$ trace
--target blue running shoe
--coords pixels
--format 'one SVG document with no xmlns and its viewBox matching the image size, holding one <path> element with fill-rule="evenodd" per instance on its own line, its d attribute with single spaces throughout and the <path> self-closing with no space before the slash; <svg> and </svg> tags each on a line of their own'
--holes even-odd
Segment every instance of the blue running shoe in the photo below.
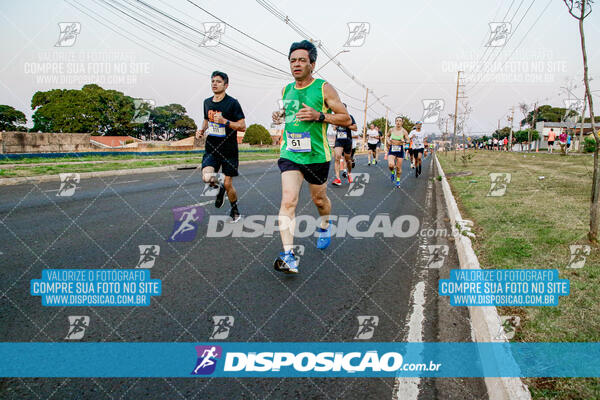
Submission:
<svg viewBox="0 0 600 400">
<path fill-rule="evenodd" d="M 295 274 L 299 273 L 297 264 L 298 264 L 297 259 L 292 250 L 288 250 L 290 251 L 280 253 L 278 258 L 274 261 L 274 268 L 275 270 L 290 274 Z"/>
<path fill-rule="evenodd" d="M 392 183 L 394 183 L 395 179 L 395 171 L 393 172 L 391 172 L 391 174 L 390 178 Z"/>
<path fill-rule="evenodd" d="M 318 235 L 317 242 L 317 248 L 320 249 L 325 249 L 330 245 L 331 241 L 331 221 L 329 221 L 329 225 L 327 229 L 320 228 L 317 228 Z"/>
</svg>

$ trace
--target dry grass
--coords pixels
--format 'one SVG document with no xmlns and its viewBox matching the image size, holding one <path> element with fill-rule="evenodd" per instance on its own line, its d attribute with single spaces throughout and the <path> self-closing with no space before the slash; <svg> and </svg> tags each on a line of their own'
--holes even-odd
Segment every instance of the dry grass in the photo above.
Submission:
<svg viewBox="0 0 600 400">
<path fill-rule="evenodd" d="M 598 245 L 593 245 L 583 269 L 566 269 L 570 256 L 570 244 L 589 244 L 586 238 L 589 225 L 589 207 L 593 161 L 591 156 L 564 156 L 539 153 L 526 154 L 483 151 L 474 152 L 473 158 L 465 166 L 459 159 L 453 161 L 453 154 L 437 155 L 446 173 L 469 170 L 473 175 L 452 177 L 449 181 L 464 218 L 474 220 L 476 236 L 473 245 L 483 268 L 535 268 L 558 269 L 561 278 L 570 280 L 571 288 L 569 296 L 561 297 L 558 307 L 501 308 L 500 314 L 521 316 L 522 322 L 513 340 L 525 342 L 600 342 L 600 254 Z M 572 378 L 528 379 L 534 399 L 600 399 L 600 378 L 578 379 Z M 511 180 L 503 197 L 487 197 L 491 182 L 489 173 L 511 173 Z"/>
</svg>

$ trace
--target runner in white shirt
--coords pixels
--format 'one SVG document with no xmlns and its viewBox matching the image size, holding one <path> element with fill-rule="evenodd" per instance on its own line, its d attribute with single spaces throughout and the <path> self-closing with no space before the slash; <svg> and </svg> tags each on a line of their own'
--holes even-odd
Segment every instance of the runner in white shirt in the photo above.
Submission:
<svg viewBox="0 0 600 400">
<path fill-rule="evenodd" d="M 426 135 L 424 131 L 422 131 L 422 121 L 417 121 L 414 128 L 409 135 L 409 138 L 412 139 L 413 147 L 413 154 L 415 161 L 415 176 L 418 177 L 421 173 L 422 160 L 424 151 L 424 147 L 426 143 Z"/>
<path fill-rule="evenodd" d="M 368 165 L 375 164 L 377 163 L 377 146 L 379 142 L 379 131 L 375 128 L 374 124 L 370 124 L 369 128 L 366 133 L 367 137 L 368 153 Z"/>
</svg>

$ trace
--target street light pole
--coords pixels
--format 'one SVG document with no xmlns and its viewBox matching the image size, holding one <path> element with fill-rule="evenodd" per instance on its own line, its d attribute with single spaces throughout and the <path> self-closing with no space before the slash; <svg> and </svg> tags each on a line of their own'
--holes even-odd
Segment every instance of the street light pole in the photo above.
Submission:
<svg viewBox="0 0 600 400">
<path fill-rule="evenodd" d="M 340 51 L 332 57 L 324 64 L 320 67 L 314 72 L 315 74 L 319 71 L 326 65 L 339 55 L 343 53 L 346 53 L 350 51 L 351 50 L 342 50 Z"/>
</svg>

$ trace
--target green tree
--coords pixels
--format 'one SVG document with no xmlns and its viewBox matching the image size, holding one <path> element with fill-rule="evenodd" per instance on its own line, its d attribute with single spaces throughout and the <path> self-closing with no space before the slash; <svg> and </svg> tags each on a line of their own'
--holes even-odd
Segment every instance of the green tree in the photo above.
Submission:
<svg viewBox="0 0 600 400">
<path fill-rule="evenodd" d="M 81 90 L 73 89 L 55 89 L 43 92 L 37 91 L 32 98 L 31 106 L 34 113 L 32 117 L 34 124 L 32 131 L 55 132 L 91 133 L 101 135 L 127 135 L 133 127 L 131 121 L 134 115 L 134 104 L 133 99 L 116 90 L 106 90 L 95 84 L 87 84 Z"/>
<path fill-rule="evenodd" d="M 385 134 L 385 127 L 387 122 L 388 131 L 392 126 L 392 124 L 383 117 L 380 117 L 369 122 L 368 125 L 369 127 L 372 123 L 373 124 L 378 128 L 381 130 L 382 134 Z"/>
<path fill-rule="evenodd" d="M 22 125 L 26 124 L 27 120 L 24 113 L 8 105 L 0 105 L 0 131 L 22 131 L 27 129 Z"/>
<path fill-rule="evenodd" d="M 196 131 L 197 127 L 193 119 L 186 115 L 186 108 L 179 104 L 168 104 L 170 105 L 156 107 L 151 110 L 149 119 L 150 131 L 153 125 L 154 128 L 154 136 L 164 140 L 182 139 L 188 137 Z"/>
<path fill-rule="evenodd" d="M 265 127 L 260 124 L 251 124 L 246 130 L 244 137 L 242 141 L 244 143 L 248 143 L 252 145 L 260 144 L 264 144 L 268 145 L 272 144 L 272 139 L 269 132 Z"/>
<path fill-rule="evenodd" d="M 536 122 L 542 121 L 553 122 L 560 122 L 567 118 L 572 117 L 576 117 L 579 115 L 577 111 L 573 110 L 569 110 L 567 115 L 567 108 L 555 107 L 548 105 L 541 105 L 535 110 L 529 111 L 527 115 L 520 123 L 521 126 L 528 124 L 533 127 L 536 124 L 532 124 L 534 113 L 536 114 Z"/>
<path fill-rule="evenodd" d="M 495 131 L 492 135 L 493 138 L 502 139 L 505 137 L 509 137 L 511 129 L 510 127 L 504 127 L 500 129 Z"/>
</svg>

